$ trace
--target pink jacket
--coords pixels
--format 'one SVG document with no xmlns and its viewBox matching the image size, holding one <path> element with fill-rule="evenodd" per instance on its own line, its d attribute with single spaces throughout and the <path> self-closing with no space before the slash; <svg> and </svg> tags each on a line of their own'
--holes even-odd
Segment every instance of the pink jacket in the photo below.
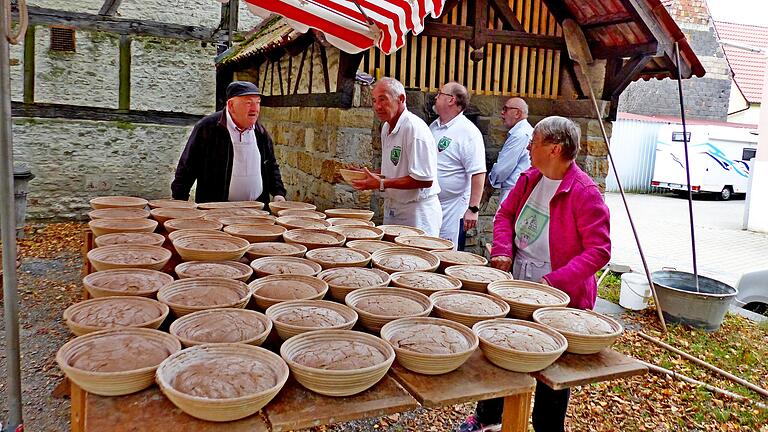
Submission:
<svg viewBox="0 0 768 432">
<path fill-rule="evenodd" d="M 549 228 L 551 272 L 544 277 L 549 284 L 567 293 L 571 297 L 570 307 L 585 309 L 593 309 L 597 293 L 595 273 L 608 263 L 610 256 L 610 220 L 609 211 L 598 188 L 589 176 L 580 169 L 576 164 L 572 163 L 550 203 L 550 224 Z M 514 256 L 514 225 L 525 203 L 542 176 L 541 172 L 534 167 L 522 173 L 515 187 L 501 206 L 494 220 L 493 246 L 491 256 Z"/>
</svg>

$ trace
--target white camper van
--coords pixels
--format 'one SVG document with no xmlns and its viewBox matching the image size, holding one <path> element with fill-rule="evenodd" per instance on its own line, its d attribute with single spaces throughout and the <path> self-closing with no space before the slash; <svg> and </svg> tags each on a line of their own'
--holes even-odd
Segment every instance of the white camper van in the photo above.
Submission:
<svg viewBox="0 0 768 432">
<path fill-rule="evenodd" d="M 757 135 L 752 134 L 749 129 L 732 127 L 704 125 L 687 126 L 691 189 L 695 193 L 715 193 L 723 200 L 728 200 L 735 194 L 746 194 L 750 168 L 756 153 Z M 665 188 L 675 192 L 687 191 L 683 134 L 682 125 L 675 124 L 661 126 L 658 133 L 654 169 L 651 186 Z"/>
</svg>

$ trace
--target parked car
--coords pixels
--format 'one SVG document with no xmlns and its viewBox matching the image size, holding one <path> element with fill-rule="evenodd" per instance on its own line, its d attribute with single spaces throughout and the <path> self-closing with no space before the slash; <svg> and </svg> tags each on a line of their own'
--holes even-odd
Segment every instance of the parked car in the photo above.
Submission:
<svg viewBox="0 0 768 432">
<path fill-rule="evenodd" d="M 734 304 L 750 311 L 768 316 L 768 269 L 745 273 L 741 276 L 736 286 L 738 294 L 734 300 Z"/>
</svg>

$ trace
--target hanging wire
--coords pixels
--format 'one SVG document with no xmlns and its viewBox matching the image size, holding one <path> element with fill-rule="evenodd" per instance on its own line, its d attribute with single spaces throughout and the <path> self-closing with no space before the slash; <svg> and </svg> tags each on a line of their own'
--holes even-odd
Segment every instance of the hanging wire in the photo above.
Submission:
<svg viewBox="0 0 768 432">
<path fill-rule="evenodd" d="M 28 25 L 28 14 L 26 0 L 17 0 L 19 12 L 19 28 L 15 34 L 11 33 L 11 29 L 13 24 L 11 0 L 2 0 L 6 13 L 7 25 L 5 31 L 5 37 L 10 44 L 18 45 L 26 32 Z"/>
</svg>

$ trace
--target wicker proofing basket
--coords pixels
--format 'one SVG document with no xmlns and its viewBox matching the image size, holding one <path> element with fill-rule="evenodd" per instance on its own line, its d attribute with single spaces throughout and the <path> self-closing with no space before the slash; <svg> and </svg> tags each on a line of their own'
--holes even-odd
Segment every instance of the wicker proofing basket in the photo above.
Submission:
<svg viewBox="0 0 768 432">
<path fill-rule="evenodd" d="M 381 240 L 352 240 L 347 242 L 345 246 L 353 249 L 362 250 L 372 254 L 377 251 L 383 249 L 394 247 L 399 247 L 394 243 Z"/>
<path fill-rule="evenodd" d="M 194 230 L 221 230 L 223 226 L 221 223 L 214 221 L 202 219 L 172 219 L 162 223 L 167 232 L 171 233 L 177 230 L 193 229 Z"/>
<path fill-rule="evenodd" d="M 304 245 L 309 250 L 324 247 L 343 246 L 346 241 L 346 237 L 342 234 L 328 230 L 310 229 L 296 229 L 285 232 L 282 237 L 286 243 L 295 243 Z M 320 236 L 327 240 L 320 241 L 307 236 Z"/>
<path fill-rule="evenodd" d="M 319 330 L 300 334 L 288 340 L 281 346 L 280 354 L 287 363 L 297 381 L 305 387 L 320 394 L 337 397 L 354 395 L 368 389 L 377 383 L 387 372 L 395 359 L 395 352 L 389 344 L 378 337 L 365 333 L 349 330 Z M 310 367 L 297 363 L 293 359 L 298 350 L 315 345 L 340 340 L 360 342 L 376 348 L 387 358 L 384 362 L 365 368 L 349 370 L 329 370 Z"/>
<path fill-rule="evenodd" d="M 370 221 L 374 215 L 374 212 L 370 210 L 360 209 L 342 208 L 326 209 L 325 212 L 326 215 L 331 218 L 342 218 L 361 219 L 366 221 Z"/>
<path fill-rule="evenodd" d="M 225 227 L 231 225 L 274 225 L 276 221 L 276 217 L 269 215 L 265 215 L 263 216 L 227 216 L 215 217 L 216 221 L 224 225 Z"/>
<path fill-rule="evenodd" d="M 497 318 L 503 318 L 509 313 L 509 305 L 501 299 L 486 294 L 475 292 L 470 292 L 462 290 L 450 290 L 448 291 L 440 291 L 432 294 L 429 299 L 433 300 L 435 315 L 441 318 L 445 318 L 462 324 L 470 328 L 475 324 L 482 321 Z M 467 295 L 477 295 L 490 300 L 500 307 L 501 311 L 496 314 L 488 315 L 470 314 L 452 311 L 439 306 L 439 299 L 445 296 L 456 295 L 458 294 Z"/>
<path fill-rule="evenodd" d="M 332 218 L 325 219 L 329 222 L 334 226 L 363 226 L 374 227 L 375 223 L 374 222 L 361 219 L 336 217 Z"/>
<path fill-rule="evenodd" d="M 148 204 L 151 209 L 158 208 L 188 208 L 193 209 L 197 207 L 197 204 L 194 202 L 181 200 L 167 199 L 158 199 L 154 200 L 149 200 Z"/>
<path fill-rule="evenodd" d="M 485 266 L 488 264 L 488 260 L 482 256 L 468 252 L 451 250 L 449 251 L 432 251 L 432 253 L 440 259 L 440 265 L 438 269 L 439 272 L 444 272 L 447 267 L 458 265 L 476 265 Z"/>
<path fill-rule="evenodd" d="M 379 225 L 378 228 L 382 229 L 384 232 L 383 240 L 393 242 L 396 237 L 404 235 L 425 235 L 426 233 L 424 230 L 414 227 L 402 225 L 393 225 Z"/>
<path fill-rule="evenodd" d="M 294 282 L 299 281 L 315 289 L 316 294 L 306 298 L 296 300 L 319 300 L 323 298 L 327 292 L 329 287 L 327 283 L 313 276 L 299 275 L 289 275 L 272 275 L 263 277 L 250 283 L 249 287 L 252 291 L 253 298 L 257 306 L 263 310 L 265 310 L 274 305 L 280 303 L 291 300 L 289 299 L 281 299 L 266 297 L 259 294 L 259 290 L 271 282 L 280 281 L 285 281 Z"/>
<path fill-rule="evenodd" d="M 142 208 L 128 207 L 117 207 L 113 208 L 108 208 L 89 211 L 88 215 L 91 220 L 100 219 L 144 219 L 149 218 L 150 212 Z"/>
<path fill-rule="evenodd" d="M 175 320 L 170 326 L 169 332 L 178 338 L 184 347 L 188 347 L 205 344 L 214 343 L 238 343 L 259 346 L 267 339 L 273 327 L 272 321 L 265 315 L 259 312 L 247 309 L 225 308 L 217 308 L 198 311 L 184 316 Z M 239 318 L 246 320 L 257 321 L 261 323 L 265 330 L 250 338 L 246 338 L 235 342 L 211 341 L 205 342 L 186 338 L 181 334 L 186 327 L 190 327 L 194 328 L 201 325 L 199 321 L 212 316 L 216 318 L 219 325 L 227 327 L 234 331 L 240 323 L 232 320 Z"/>
<path fill-rule="evenodd" d="M 362 180 L 367 178 L 367 174 L 363 171 L 348 169 L 339 168 L 338 171 L 342 178 L 347 184 L 352 185 L 352 182 Z"/>
<path fill-rule="evenodd" d="M 285 256 L 269 256 L 265 257 L 259 258 L 251 262 L 250 266 L 252 267 L 257 277 L 264 277 L 274 275 L 289 274 L 278 271 L 273 271 L 269 269 L 269 265 L 284 264 L 290 264 L 302 267 L 302 272 L 298 273 L 290 273 L 290 274 L 297 275 L 314 276 L 318 274 L 322 269 L 321 265 L 305 258 Z"/>
<path fill-rule="evenodd" d="M 314 218 L 321 219 L 325 220 L 327 217 L 325 213 L 320 212 L 313 210 L 306 210 L 288 209 L 278 211 L 277 215 L 278 217 L 289 216 L 309 217 Z"/>
<path fill-rule="evenodd" d="M 464 325 L 446 319 L 426 317 L 408 317 L 392 321 L 383 326 L 380 333 L 382 338 L 392 345 L 395 351 L 398 363 L 407 369 L 419 373 L 429 375 L 436 375 L 450 372 L 460 367 L 472 354 L 478 346 L 479 342 L 478 337 Z M 466 338 L 468 346 L 465 350 L 449 354 L 434 354 L 422 353 L 397 347 L 391 341 L 393 334 L 399 330 L 406 329 L 413 325 L 428 324 L 444 326 L 458 331 Z"/>
<path fill-rule="evenodd" d="M 312 204 L 302 202 L 294 201 L 274 201 L 269 204 L 270 211 L 273 215 L 277 215 L 279 211 L 284 210 L 290 209 L 297 210 L 316 210 L 316 206 Z"/>
<path fill-rule="evenodd" d="M 311 250 L 306 253 L 306 258 L 319 264 L 324 270 L 327 269 L 341 267 L 366 267 L 370 261 L 371 256 L 368 252 L 341 247 L 331 247 L 327 248 L 320 248 Z M 329 259 L 328 260 L 327 253 L 335 252 L 352 257 L 354 255 L 357 259 L 350 261 L 344 261 Z"/>
<path fill-rule="evenodd" d="M 218 261 L 239 260 L 243 256 L 250 246 L 250 242 L 244 239 L 236 237 L 208 236 L 189 236 L 173 241 L 173 245 L 183 261 Z M 212 248 L 214 244 L 220 245 L 222 249 L 218 250 Z M 211 245 L 210 249 L 207 247 Z"/>
<path fill-rule="evenodd" d="M 209 210 L 205 210 L 205 216 L 203 216 L 203 220 L 217 221 L 223 217 L 255 216 L 270 216 L 269 212 L 265 210 L 261 210 L 254 208 L 241 208 L 236 207 L 232 208 L 222 208 Z"/>
<path fill-rule="evenodd" d="M 121 244 L 94 248 L 87 253 L 87 257 L 93 267 L 98 271 L 123 268 L 142 268 L 154 270 L 161 270 L 171 258 L 172 254 L 170 250 L 156 246 L 132 244 Z M 130 254 L 136 257 L 132 260 L 127 258 L 122 262 L 118 262 L 113 258 L 117 256 L 124 256 Z"/>
<path fill-rule="evenodd" d="M 330 227 L 331 223 L 325 220 L 313 217 L 291 216 L 281 216 L 276 219 L 276 224 L 284 227 L 288 230 L 295 229 L 326 229 Z"/>
<path fill-rule="evenodd" d="M 159 365 L 133 370 L 117 372 L 93 372 L 75 368 L 69 365 L 72 357 L 83 353 L 90 349 L 89 345 L 100 338 L 109 337 L 116 334 L 127 334 L 136 335 L 157 342 L 158 347 L 162 346 L 171 354 L 176 353 L 181 349 L 181 345 L 177 338 L 167 333 L 156 330 L 137 328 L 122 328 L 124 329 L 107 330 L 91 333 L 71 340 L 63 345 L 56 354 L 56 361 L 61 369 L 69 379 L 87 392 L 104 396 L 117 396 L 130 394 L 144 389 L 152 385 L 156 369 Z"/>
<path fill-rule="evenodd" d="M 575 309 L 581 312 L 596 316 L 605 321 L 611 326 L 614 331 L 612 333 L 603 335 L 587 335 L 561 329 L 554 328 L 568 340 L 568 347 L 566 351 L 575 354 L 594 354 L 611 345 L 620 336 L 623 331 L 623 326 L 618 322 L 611 318 L 592 311 Z M 570 310 L 570 308 L 561 308 L 549 307 L 536 310 L 533 314 L 533 320 L 538 323 L 543 324 L 540 320 L 542 316 L 553 310 Z"/>
<path fill-rule="evenodd" d="M 491 282 L 487 287 L 488 293 L 505 301 L 510 305 L 510 317 L 527 320 L 531 320 L 534 311 L 544 307 L 566 307 L 570 302 L 570 297 L 564 292 L 556 288 L 546 285 L 534 282 L 513 280 Z M 521 288 L 546 293 L 556 297 L 559 300 L 555 303 L 543 304 L 521 302 L 505 296 L 505 293 L 515 288 Z"/>
<path fill-rule="evenodd" d="M 513 280 L 512 274 L 492 267 L 473 265 L 458 265 L 453 266 L 447 267 L 444 272 L 447 275 L 455 277 L 462 282 L 463 289 L 482 293 L 486 293 L 488 284 L 492 282 L 468 277 L 466 273 L 479 272 L 490 275 L 497 280 Z"/>
<path fill-rule="evenodd" d="M 369 287 L 355 287 L 340 285 L 336 285 L 329 283 L 329 291 L 332 298 L 340 302 L 344 302 L 347 295 L 355 290 Z M 360 268 L 354 268 L 357 269 L 375 273 L 381 278 L 381 282 L 375 285 L 369 286 L 370 287 L 385 287 L 389 285 L 390 281 L 390 275 L 382 270 L 378 269 Z M 342 267 L 325 270 L 319 273 L 317 277 L 327 282 L 326 278 L 334 272 L 345 268 Z"/>
<path fill-rule="evenodd" d="M 288 257 L 303 257 L 307 251 L 307 247 L 299 244 L 293 244 L 278 242 L 264 242 L 252 244 L 246 254 L 247 258 L 251 260 L 267 257 L 275 257 L 279 256 Z"/>
<path fill-rule="evenodd" d="M 264 208 L 264 203 L 257 201 L 225 201 L 223 202 L 212 202 L 202 203 L 198 204 L 198 208 L 205 210 L 221 209 L 244 208 L 250 208 L 260 210 Z"/>
<path fill-rule="evenodd" d="M 235 261 L 187 261 L 177 265 L 174 270 L 177 275 L 180 279 L 195 277 L 224 277 L 244 282 L 248 282 L 253 273 L 253 269 L 249 265 Z M 227 270 L 231 269 L 238 272 L 238 274 L 229 276 L 220 274 L 203 276 L 194 274 L 194 268 L 201 265 L 207 265 L 210 267 L 222 267 L 222 270 Z"/>
<path fill-rule="evenodd" d="M 505 318 L 481 321 L 473 326 L 472 330 L 480 339 L 480 347 L 486 358 L 494 364 L 504 369 L 516 372 L 527 373 L 543 370 L 557 360 L 568 347 L 568 343 L 565 337 L 551 327 L 529 321 Z M 513 349 L 494 344 L 479 336 L 482 329 L 502 326 L 506 323 L 513 324 L 534 328 L 541 331 L 551 337 L 559 346 L 558 350 L 546 352 L 532 352 Z"/>
<path fill-rule="evenodd" d="M 175 280 L 171 275 L 155 270 L 135 268 L 125 268 L 99 271 L 86 275 L 83 279 L 83 285 L 93 298 L 116 296 L 122 296 L 155 297 L 156 293 L 161 287 L 171 283 Z M 125 284 L 130 284 L 139 288 L 133 291 L 126 289 L 113 289 L 105 288 L 104 285 L 117 278 L 123 278 Z M 150 285 L 147 284 L 147 278 L 154 278 L 155 282 Z"/>
<path fill-rule="evenodd" d="M 224 232 L 229 234 L 246 240 L 250 243 L 269 242 L 279 241 L 287 230 L 285 227 L 273 224 L 267 224 L 247 225 L 235 224 L 224 227 Z"/>
<path fill-rule="evenodd" d="M 116 328 L 145 328 L 156 329 L 160 326 L 167 316 L 169 312 L 168 306 L 150 298 L 134 296 L 114 296 L 110 297 L 103 297 L 86 300 L 73 304 L 66 309 L 63 314 L 63 318 L 66 324 L 72 333 L 78 336 L 98 331 Z M 83 309 L 101 305 L 115 304 L 113 303 L 143 305 L 154 308 L 156 316 L 148 321 L 128 326 L 114 326 L 106 327 L 86 325 L 77 322 L 73 320 L 73 316 Z"/>
<path fill-rule="evenodd" d="M 93 209 L 118 208 L 138 208 L 143 209 L 148 204 L 147 200 L 141 198 L 128 196 L 102 196 L 90 200 L 90 204 Z"/>
<path fill-rule="evenodd" d="M 189 236 L 210 235 L 216 236 L 231 237 L 231 235 L 222 231 L 211 229 L 181 229 L 168 233 L 168 239 L 172 242 L 181 238 Z"/>
<path fill-rule="evenodd" d="M 391 274 L 391 282 L 393 286 L 409 289 L 423 294 L 429 296 L 436 292 L 446 290 L 457 290 L 461 289 L 462 285 L 461 281 L 456 278 L 449 276 L 432 272 L 410 271 L 404 271 Z M 440 287 L 436 288 L 421 286 L 416 286 L 408 283 L 408 277 L 415 274 L 424 274 L 426 277 L 440 279 L 441 281 L 445 281 L 451 285 L 451 287 Z"/>
<path fill-rule="evenodd" d="M 89 222 L 88 225 L 95 237 L 96 237 L 106 234 L 124 232 L 154 232 L 158 225 L 157 221 L 141 218 L 143 219 L 95 219 Z"/>
<path fill-rule="evenodd" d="M 206 344 L 197 346 L 180 351 L 166 359 L 157 369 L 155 378 L 162 392 L 173 404 L 186 413 L 194 417 L 209 421 L 230 421 L 247 417 L 257 412 L 273 399 L 283 387 L 288 378 L 289 370 L 284 361 L 277 355 L 263 348 L 241 344 Z M 207 398 L 194 396 L 180 392 L 172 387 L 170 383 L 173 377 L 186 367 L 221 356 L 245 358 L 268 366 L 274 373 L 277 383 L 272 387 L 256 393 L 236 398 L 218 399 Z"/>
<path fill-rule="evenodd" d="M 343 234 L 347 239 L 352 241 L 357 240 L 381 240 L 384 234 L 381 229 L 371 226 L 340 225 L 336 225 L 328 228 L 330 231 L 334 231 Z"/>
<path fill-rule="evenodd" d="M 455 247 L 452 241 L 437 237 L 422 235 L 405 235 L 403 236 L 399 236 L 394 239 L 394 243 L 395 243 L 401 246 L 412 247 L 430 251 L 451 250 Z"/>
<path fill-rule="evenodd" d="M 433 307 L 432 301 L 426 295 L 410 290 L 402 288 L 380 287 L 382 288 L 375 287 L 371 288 L 362 288 L 354 291 L 348 294 L 345 299 L 345 303 L 358 313 L 361 324 L 370 331 L 379 332 L 383 325 L 400 318 L 409 317 L 424 317 L 429 316 L 432 311 Z M 392 315 L 390 316 L 374 314 L 361 309 L 356 305 L 366 297 L 384 295 L 395 296 L 415 301 L 421 305 L 423 309 L 420 313 L 412 315 Z"/>
<path fill-rule="evenodd" d="M 180 317 L 201 310 L 220 308 L 244 308 L 248 302 L 251 294 L 251 289 L 245 283 L 231 279 L 221 278 L 188 278 L 174 281 L 170 284 L 165 286 L 158 291 L 157 297 L 160 302 L 167 304 L 176 317 Z M 174 297 L 181 293 L 196 292 L 207 292 L 214 289 L 225 290 L 235 292 L 238 297 L 237 301 L 217 303 L 206 305 L 190 305 L 180 304 L 174 301 Z"/>
<path fill-rule="evenodd" d="M 94 239 L 96 247 L 106 246 L 120 244 L 142 244 L 156 246 L 162 246 L 165 241 L 165 237 L 163 235 L 155 233 L 122 233 L 112 233 L 99 236 Z"/>
<path fill-rule="evenodd" d="M 358 315 L 354 310 L 347 306 L 332 301 L 320 300 L 292 300 L 273 305 L 266 309 L 265 313 L 274 325 L 280 338 L 286 340 L 296 335 L 310 331 L 319 330 L 347 330 L 352 329 L 358 319 Z M 297 307 L 313 307 L 332 310 L 342 316 L 346 321 L 342 324 L 326 327 L 307 327 L 290 324 L 279 321 L 280 316 Z"/>
<path fill-rule="evenodd" d="M 176 219 L 201 219 L 205 214 L 202 210 L 179 208 L 157 208 L 150 211 L 153 219 L 157 220 L 161 224 L 169 220 Z"/>
<path fill-rule="evenodd" d="M 379 250 L 371 254 L 371 260 L 374 268 L 379 268 L 391 274 L 400 271 L 427 271 L 432 272 L 436 270 L 439 265 L 439 259 L 433 254 L 422 249 L 406 247 L 393 247 Z M 399 256 L 404 255 L 403 261 L 404 265 L 397 268 L 389 266 L 386 260 L 394 256 Z"/>
</svg>

